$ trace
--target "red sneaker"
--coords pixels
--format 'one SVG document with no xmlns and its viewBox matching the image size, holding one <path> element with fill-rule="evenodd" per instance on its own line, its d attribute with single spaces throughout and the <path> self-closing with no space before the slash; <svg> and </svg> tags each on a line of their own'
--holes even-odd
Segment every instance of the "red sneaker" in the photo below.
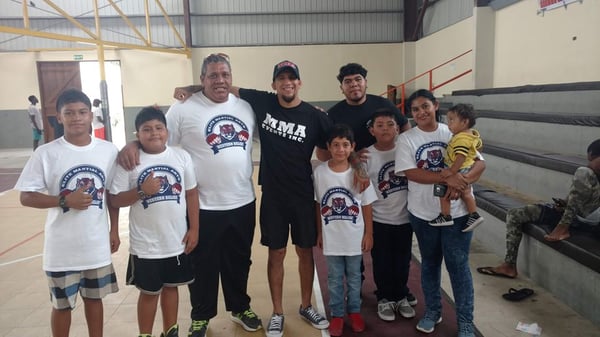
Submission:
<svg viewBox="0 0 600 337">
<path fill-rule="evenodd" d="M 352 330 L 355 332 L 361 332 L 365 330 L 365 323 L 360 313 L 350 313 L 349 316 L 351 323 Z"/>
<path fill-rule="evenodd" d="M 330 322 L 329 328 L 329 332 L 331 336 L 342 336 L 343 332 L 344 322 L 343 318 L 339 317 L 333 317 Z"/>
</svg>

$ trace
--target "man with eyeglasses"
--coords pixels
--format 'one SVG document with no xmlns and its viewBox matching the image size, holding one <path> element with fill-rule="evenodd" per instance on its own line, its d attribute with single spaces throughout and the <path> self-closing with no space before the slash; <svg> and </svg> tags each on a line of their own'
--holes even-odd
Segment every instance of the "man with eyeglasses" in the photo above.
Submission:
<svg viewBox="0 0 600 337">
<path fill-rule="evenodd" d="M 188 337 L 206 337 L 209 320 L 217 315 L 219 277 L 223 291 L 226 310 L 231 312 L 231 319 L 248 331 L 258 331 L 262 326 L 260 319 L 250 307 L 250 298 L 246 292 L 251 258 L 251 249 L 255 226 L 256 205 L 252 177 L 253 167 L 251 154 L 255 115 L 248 103 L 231 94 L 232 76 L 229 58 L 224 54 L 212 54 L 204 59 L 201 71 L 202 90 L 194 94 L 184 102 L 177 102 L 171 106 L 166 115 L 170 145 L 179 145 L 189 152 L 194 162 L 200 200 L 200 224 L 198 245 L 191 254 L 192 265 L 195 273 L 195 282 L 189 285 L 192 308 L 191 315 L 192 321 Z M 126 154 L 128 150 L 122 150 L 119 163 L 126 168 L 132 168 L 137 161 L 135 157 Z"/>
</svg>

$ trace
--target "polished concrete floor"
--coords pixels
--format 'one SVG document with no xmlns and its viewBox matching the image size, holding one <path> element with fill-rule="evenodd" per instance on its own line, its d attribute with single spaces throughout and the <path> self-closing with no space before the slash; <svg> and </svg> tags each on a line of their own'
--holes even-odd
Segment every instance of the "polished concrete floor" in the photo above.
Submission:
<svg viewBox="0 0 600 337">
<path fill-rule="evenodd" d="M 50 337 L 49 319 L 51 305 L 49 301 L 45 277 L 41 269 L 41 259 L 45 211 L 22 207 L 19 202 L 18 192 L 10 189 L 0 193 L 0 288 L 0 337 Z M 515 329 L 518 322 L 537 323 L 542 329 L 542 336 L 553 337 L 600 337 L 600 328 L 582 317 L 541 288 L 522 277 L 513 280 L 484 276 L 474 272 L 477 266 L 496 265 L 502 258 L 490 253 L 475 240 L 471 250 L 471 260 L 475 289 L 475 324 L 485 337 L 531 336 Z M 138 292 L 134 287 L 123 285 L 128 253 L 127 209 L 123 209 L 120 216 L 121 249 L 112 256 L 119 279 L 120 291 L 105 298 L 104 303 L 105 336 L 137 336 L 136 307 Z M 297 273 L 297 260 L 293 249 L 289 249 L 286 261 L 284 300 L 286 316 L 284 337 L 329 336 L 327 332 L 315 330 L 299 318 L 297 311 L 299 300 L 299 281 Z M 266 276 L 266 249 L 258 243 L 259 233 L 257 228 L 254 245 L 249 287 L 253 309 L 266 321 L 272 312 Z M 209 323 L 209 337 L 264 336 L 264 329 L 254 333 L 247 332 L 231 321 L 220 300 L 219 315 Z M 0 150 L 0 181 L 13 181 L 31 153 L 28 149 Z M 179 322 L 182 336 L 190 323 L 189 314 L 190 307 L 186 288 L 180 288 Z M 537 294 L 522 302 L 507 302 L 500 296 L 511 288 L 529 287 L 535 290 Z M 88 336 L 80 300 L 73 314 L 71 337 Z M 316 281 L 313 303 L 323 312 L 323 306 Z M 443 288 L 451 296 L 451 289 L 446 273 L 443 277 Z M 160 311 L 153 331 L 157 337 L 161 332 Z M 412 250 L 418 260 L 418 249 L 415 242 Z M 415 325 L 417 320 L 406 320 L 405 324 Z M 364 337 L 375 337 L 377 334 L 365 333 Z M 425 336 L 415 330 L 413 336 Z M 437 336 L 435 332 L 430 336 Z M 257 187 L 258 198 L 260 193 Z"/>
</svg>

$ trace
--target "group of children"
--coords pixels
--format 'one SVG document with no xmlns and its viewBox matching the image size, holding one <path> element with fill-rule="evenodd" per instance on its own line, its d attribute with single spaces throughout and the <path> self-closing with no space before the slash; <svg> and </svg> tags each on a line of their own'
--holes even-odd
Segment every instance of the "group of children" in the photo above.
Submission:
<svg viewBox="0 0 600 337">
<path fill-rule="evenodd" d="M 407 200 L 407 178 L 394 172 L 394 164 L 396 141 L 399 128 L 393 112 L 388 109 L 381 109 L 374 112 L 367 126 L 370 133 L 376 138 L 376 143 L 368 148 L 367 171 L 371 184 L 363 191 L 358 191 L 354 183 L 354 173 L 349 161 L 355 145 L 353 133 L 349 126 L 337 124 L 332 128 L 327 144 L 331 159 L 315 168 L 313 176 L 318 214 L 318 246 L 323 249 L 328 268 L 329 308 L 331 312 L 329 331 L 331 336 L 342 336 L 344 326 L 344 312 L 348 313 L 353 332 L 365 331 L 365 323 L 360 313 L 362 277 L 362 254 L 373 249 L 372 258 L 378 301 L 378 316 L 385 321 L 394 320 L 396 311 L 405 318 L 415 317 L 415 312 L 410 306 L 416 304 L 416 300 L 410 301 L 407 285 L 411 254 L 412 233 L 408 219 Z M 449 109 L 447 116 L 448 127 L 454 135 L 448 146 L 444 160 L 445 168 L 442 173 L 445 177 L 458 173 L 467 173 L 473 163 L 482 144 L 478 131 L 472 129 L 475 123 L 475 114 L 472 105 L 459 104 Z M 468 205 L 469 217 L 463 232 L 471 231 L 484 221 L 478 213 L 470 187 L 461 193 L 461 199 Z M 448 226 L 454 224 L 450 215 L 450 191 L 440 194 L 441 214 L 429 223 L 433 226 Z M 346 290 L 344 294 L 344 278 Z"/>
<path fill-rule="evenodd" d="M 21 203 L 25 206 L 48 209 L 45 231 L 43 268 L 47 275 L 53 307 L 51 318 L 52 335 L 56 337 L 69 335 L 71 312 L 75 307 L 78 291 L 83 299 L 90 337 L 100 337 L 103 332 L 102 297 L 119 290 L 110 255 L 119 249 L 118 208 L 130 206 L 130 255 L 126 282 L 139 288 L 138 313 L 139 336 L 151 336 L 159 298 L 163 317 L 162 337 L 177 337 L 178 287 L 194 281 L 187 255 L 197 244 L 199 203 L 193 166 L 189 154 L 180 149 L 167 146 L 168 133 L 164 112 L 152 107 L 143 108 L 134 120 L 140 147 L 140 164 L 131 172 L 116 165 L 117 148 L 113 144 L 91 136 L 89 130 L 93 117 L 91 102 L 83 92 L 72 89 L 61 93 L 56 102 L 57 115 L 64 128 L 64 136 L 36 150 L 24 168 L 15 188 L 21 192 Z M 327 144 L 332 159 L 314 168 L 314 178 L 318 233 L 318 246 L 322 248 L 327 262 L 331 317 L 329 332 L 333 337 L 343 334 L 344 314 L 348 313 L 353 332 L 361 332 L 366 328 L 361 314 L 362 254 L 372 250 L 375 282 L 378 287 L 379 318 L 393 321 L 395 311 L 407 318 L 416 316 L 411 306 L 417 303 L 406 287 L 410 265 L 412 233 L 408 219 L 406 177 L 394 173 L 395 143 L 399 130 L 394 113 L 387 108 L 375 111 L 367 127 L 376 140 L 370 148 L 366 166 L 371 184 L 363 191 L 358 191 L 353 182 L 355 173 L 348 160 L 356 144 L 352 130 L 346 124 L 332 127 Z M 473 108 L 467 105 L 459 105 L 449 109 L 448 124 L 456 139 L 449 144 L 446 160 L 449 175 L 467 170 L 481 145 L 477 131 L 470 129 L 474 124 Z M 470 191 L 463 191 L 462 198 L 467 202 L 472 220 L 463 231 L 470 231 L 484 220 L 478 215 Z M 448 191 L 441 199 L 441 214 L 430 225 L 450 225 Z M 388 231 L 398 231 L 405 240 L 401 243 L 386 239 Z"/>
<path fill-rule="evenodd" d="M 178 309 L 178 286 L 192 283 L 194 279 L 187 255 L 197 246 L 199 225 L 199 204 L 194 170 L 190 155 L 181 149 L 166 146 L 168 135 L 165 116 L 161 110 L 151 107 L 143 108 L 134 120 L 140 147 L 140 164 L 131 172 L 116 165 L 117 148 L 111 143 L 90 135 L 90 126 L 94 117 L 90 100 L 82 91 L 71 89 L 63 92 L 57 99 L 56 108 L 59 120 L 64 127 L 64 136 L 37 149 L 25 166 L 14 188 L 21 191 L 21 203 L 25 206 L 48 209 L 45 231 L 43 268 L 47 275 L 52 304 L 51 327 L 53 337 L 65 337 L 70 334 L 71 310 L 75 309 L 77 292 L 82 295 L 90 337 L 101 337 L 103 333 L 103 297 L 119 290 L 110 255 L 118 250 L 120 244 L 118 229 L 118 207 L 130 206 L 130 256 L 127 270 L 126 283 L 137 287 L 140 291 L 138 302 L 138 324 L 141 337 L 151 336 L 159 298 L 161 307 L 163 326 L 161 337 L 178 337 L 177 313 Z"/>
</svg>

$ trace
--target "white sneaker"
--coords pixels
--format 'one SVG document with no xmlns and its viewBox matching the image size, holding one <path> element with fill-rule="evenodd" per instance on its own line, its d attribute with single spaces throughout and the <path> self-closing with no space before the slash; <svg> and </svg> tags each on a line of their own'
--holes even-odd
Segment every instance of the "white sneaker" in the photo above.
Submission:
<svg viewBox="0 0 600 337">
<path fill-rule="evenodd" d="M 395 314 L 395 307 L 396 303 L 395 302 L 391 302 L 386 299 L 383 299 L 378 302 L 378 309 L 377 313 L 379 318 L 384 321 L 394 321 L 396 317 Z"/>
<path fill-rule="evenodd" d="M 412 307 L 408 301 L 406 297 L 396 303 L 396 310 L 398 314 L 405 318 L 412 318 L 416 316 L 415 310 Z"/>
</svg>

